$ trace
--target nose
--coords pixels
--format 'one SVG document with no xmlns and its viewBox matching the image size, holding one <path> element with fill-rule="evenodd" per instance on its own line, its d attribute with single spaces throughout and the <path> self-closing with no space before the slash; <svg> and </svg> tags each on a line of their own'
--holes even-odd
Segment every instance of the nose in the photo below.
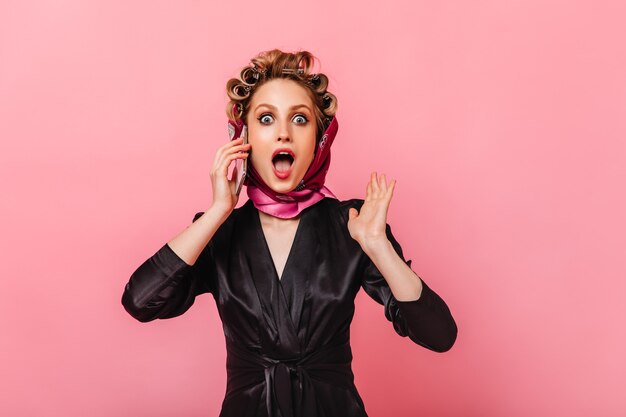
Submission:
<svg viewBox="0 0 626 417">
<path fill-rule="evenodd" d="M 279 127 L 278 136 L 278 141 L 285 142 L 289 142 L 291 141 L 289 132 L 288 127 L 288 122 L 282 122 Z"/>
</svg>

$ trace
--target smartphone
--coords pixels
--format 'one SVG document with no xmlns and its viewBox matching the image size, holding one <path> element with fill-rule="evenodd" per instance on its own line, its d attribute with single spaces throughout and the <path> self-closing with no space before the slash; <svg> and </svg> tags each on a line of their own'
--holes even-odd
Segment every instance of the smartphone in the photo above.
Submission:
<svg viewBox="0 0 626 417">
<path fill-rule="evenodd" d="M 247 174 L 247 158 L 243 159 L 236 159 L 237 174 L 236 185 L 236 195 L 239 196 L 245 179 Z M 242 144 L 248 144 L 247 130 L 247 126 L 245 124 L 242 129 L 240 137 L 244 138 Z"/>
</svg>

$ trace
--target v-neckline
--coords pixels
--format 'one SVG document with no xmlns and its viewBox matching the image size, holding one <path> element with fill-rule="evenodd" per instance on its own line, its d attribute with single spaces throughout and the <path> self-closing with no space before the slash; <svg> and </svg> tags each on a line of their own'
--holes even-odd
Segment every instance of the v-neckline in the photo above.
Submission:
<svg viewBox="0 0 626 417">
<path fill-rule="evenodd" d="M 256 219 L 261 239 L 267 255 L 271 261 L 274 273 L 274 276 L 278 283 L 282 288 L 282 283 L 287 274 L 286 274 L 291 263 L 292 254 L 294 253 L 294 249 L 299 240 L 299 235 L 300 237 L 303 222 L 306 216 L 306 210 L 301 212 L 296 231 L 283 268 L 282 274 L 279 277 L 278 272 L 267 241 L 262 225 L 260 211 L 256 208 Z"/>
<path fill-rule="evenodd" d="M 309 291 L 310 282 L 315 260 L 319 259 L 321 242 L 319 232 L 316 227 L 320 221 L 318 203 L 303 210 L 281 277 L 279 277 L 263 232 L 258 210 L 250 200 L 246 205 L 245 214 L 242 218 L 241 231 L 242 256 L 256 289 L 262 310 L 259 320 L 266 322 L 274 340 L 280 339 L 281 346 L 287 350 L 298 351 L 301 347 L 299 342 L 305 338 L 301 321 Z"/>
</svg>

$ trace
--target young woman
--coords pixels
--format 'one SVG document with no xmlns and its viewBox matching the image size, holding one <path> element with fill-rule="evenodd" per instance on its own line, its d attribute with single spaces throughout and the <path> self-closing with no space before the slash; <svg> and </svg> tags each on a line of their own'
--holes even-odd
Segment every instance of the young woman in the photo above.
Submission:
<svg viewBox="0 0 626 417">
<path fill-rule="evenodd" d="M 197 213 L 188 227 L 162 247 L 132 274 L 121 299 L 126 310 L 140 322 L 177 317 L 189 309 L 198 294 L 212 293 L 223 325 L 227 350 L 227 389 L 220 416 L 347 416 L 367 416 L 362 400 L 353 382 L 349 330 L 354 311 L 354 299 L 360 288 L 384 307 L 385 314 L 397 333 L 428 349 L 441 353 L 450 349 L 456 340 L 457 326 L 445 302 L 411 270 L 385 219 L 396 182 L 372 172 L 365 198 L 340 201 L 323 185 L 330 161 L 330 148 L 337 132 L 336 97 L 327 91 L 328 77 L 310 72 L 315 58 L 306 51 L 290 53 L 274 50 L 258 54 L 241 73 L 241 77 L 228 80 L 227 89 L 230 100 L 227 110 L 234 139 L 217 149 L 211 174 L 214 201 L 207 211 Z M 235 189 L 236 172 L 228 179 L 228 169 L 233 160 L 249 158 L 247 185 L 248 202 L 235 210 L 238 199 Z M 250 144 L 243 144 L 239 135 L 245 123 Z"/>
</svg>

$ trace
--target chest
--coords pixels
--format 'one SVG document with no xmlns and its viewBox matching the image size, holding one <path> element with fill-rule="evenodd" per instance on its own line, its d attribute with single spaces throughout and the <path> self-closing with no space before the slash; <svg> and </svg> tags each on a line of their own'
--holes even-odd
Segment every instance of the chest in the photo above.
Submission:
<svg viewBox="0 0 626 417">
<path fill-rule="evenodd" d="M 299 220 L 283 224 L 277 226 L 261 225 L 263 234 L 279 279 L 281 279 L 290 252 L 293 245 L 296 233 L 298 229 Z"/>
<path fill-rule="evenodd" d="M 328 215 L 311 211 L 302 215 L 297 223 L 287 224 L 279 228 L 263 227 L 256 212 L 241 217 L 230 232 L 220 235 L 221 239 L 215 241 L 213 252 L 215 264 L 215 297 L 227 338 L 259 348 L 269 349 L 278 346 L 287 351 L 297 351 L 299 344 L 315 338 L 327 340 L 346 329 L 354 310 L 354 298 L 360 286 L 360 252 L 355 241 L 351 239 L 345 225 Z"/>
</svg>

